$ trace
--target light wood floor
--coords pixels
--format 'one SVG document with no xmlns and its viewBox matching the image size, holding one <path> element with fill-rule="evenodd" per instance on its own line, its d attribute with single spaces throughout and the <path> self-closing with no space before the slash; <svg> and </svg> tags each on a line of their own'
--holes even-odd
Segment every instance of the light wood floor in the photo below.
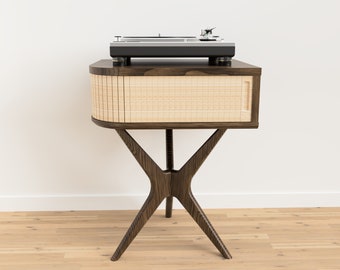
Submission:
<svg viewBox="0 0 340 270">
<path fill-rule="evenodd" d="M 43 270 L 56 269 L 72 270 L 107 269 L 208 269 L 238 269 L 256 270 L 277 269 L 340 270 L 340 208 L 307 208 L 305 209 L 230 209 L 206 210 L 206 214 L 233 256 L 233 260 L 226 260 L 221 257 L 216 249 L 184 210 L 175 210 L 171 219 L 164 218 L 163 212 L 158 209 L 118 262 L 111 262 L 110 257 L 119 243 L 135 215 L 137 211 L 88 211 L 66 212 L 30 212 L 0 213 L 0 270 L 25 269 Z"/>
</svg>

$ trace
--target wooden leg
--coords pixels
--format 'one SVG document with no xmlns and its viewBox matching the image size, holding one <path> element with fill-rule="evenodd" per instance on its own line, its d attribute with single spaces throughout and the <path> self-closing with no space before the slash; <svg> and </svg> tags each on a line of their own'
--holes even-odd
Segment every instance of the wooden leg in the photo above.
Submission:
<svg viewBox="0 0 340 270">
<path fill-rule="evenodd" d="M 112 262 L 118 260 L 142 228 L 160 204 L 162 200 L 157 199 L 154 195 L 154 191 L 151 191 L 148 197 L 132 223 L 129 228 L 119 245 L 111 258 Z"/>
<path fill-rule="evenodd" d="M 174 168 L 174 164 L 173 145 L 173 130 L 171 129 L 166 129 L 166 163 L 167 171 L 172 171 Z M 166 200 L 166 212 L 165 216 L 166 218 L 170 218 L 172 216 L 173 198 L 172 196 L 168 196 Z"/>
<path fill-rule="evenodd" d="M 180 199 L 179 199 L 182 204 L 184 207 L 200 227 L 208 237 L 215 246 L 220 252 L 224 258 L 231 259 L 232 257 L 215 230 L 211 224 L 201 208 L 194 197 L 191 191 L 189 191 L 185 197 Z"/>
<path fill-rule="evenodd" d="M 172 196 L 171 196 L 170 196 L 166 198 L 166 212 L 165 216 L 166 218 L 170 218 L 172 215 L 173 198 Z"/>
<path fill-rule="evenodd" d="M 126 130 L 117 130 L 117 132 L 148 176 L 151 184 L 151 188 L 150 193 L 148 197 L 125 235 L 122 240 L 120 244 L 113 255 L 111 259 L 112 261 L 118 260 L 123 253 L 157 208 L 164 198 L 168 197 L 170 194 L 170 182 L 171 178 L 169 173 L 164 173 L 159 167 L 151 158 L 141 147 L 130 135 Z"/>
<path fill-rule="evenodd" d="M 208 156 L 212 150 L 216 145 L 225 132 L 227 130 L 225 129 L 217 129 L 208 139 L 195 153 L 182 167 L 179 171 L 180 176 L 187 182 L 188 186 L 193 176 L 198 170 Z"/>
<path fill-rule="evenodd" d="M 230 254 L 194 197 L 191 191 L 191 180 L 194 175 L 215 146 L 226 130 L 224 129 L 218 129 L 183 166 L 179 171 L 173 170 L 173 147 L 172 130 L 166 130 L 166 135 L 167 169 L 163 171 L 160 168 L 140 146 L 129 134 L 126 130 L 116 130 L 129 149 L 150 179 L 151 187 L 150 194 L 128 230 L 120 244 L 111 259 L 117 261 L 157 208 L 163 199 L 167 198 L 166 213 L 166 217 L 171 217 L 172 211 L 172 200 L 174 195 L 182 203 L 185 208 L 224 257 L 230 259 Z"/>
<path fill-rule="evenodd" d="M 228 259 L 232 259 L 231 255 L 225 246 L 206 216 L 191 192 L 191 182 L 192 178 L 207 157 L 215 146 L 226 130 L 222 129 L 218 129 L 183 166 L 178 172 L 174 174 L 172 181 L 172 193 L 181 203 L 188 212 L 201 228 L 224 257 Z"/>
<path fill-rule="evenodd" d="M 137 161 L 143 169 L 148 176 L 150 180 L 152 185 L 157 186 L 160 181 L 155 180 L 164 177 L 164 174 L 160 167 L 158 166 L 144 150 L 131 136 L 126 130 L 122 130 L 116 129 L 117 132 Z"/>
</svg>

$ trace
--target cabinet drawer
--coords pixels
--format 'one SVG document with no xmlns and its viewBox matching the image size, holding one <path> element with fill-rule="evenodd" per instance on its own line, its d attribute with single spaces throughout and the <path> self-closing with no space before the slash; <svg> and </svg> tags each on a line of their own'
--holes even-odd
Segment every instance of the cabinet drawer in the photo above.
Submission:
<svg viewBox="0 0 340 270">
<path fill-rule="evenodd" d="M 110 76 L 91 74 L 92 104 L 92 116 L 96 119 L 107 122 L 130 123 L 178 123 L 199 122 L 203 123 L 208 122 L 252 122 L 253 92 L 253 76 Z"/>
</svg>

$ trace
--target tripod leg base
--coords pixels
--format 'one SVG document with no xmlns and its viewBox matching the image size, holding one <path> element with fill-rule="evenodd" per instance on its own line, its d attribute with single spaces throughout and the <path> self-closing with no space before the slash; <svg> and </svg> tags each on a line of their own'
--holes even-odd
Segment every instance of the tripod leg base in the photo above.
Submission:
<svg viewBox="0 0 340 270">
<path fill-rule="evenodd" d="M 183 166 L 179 171 L 173 170 L 172 161 L 172 154 L 169 154 L 168 170 L 162 171 L 159 167 L 131 136 L 124 130 L 116 130 L 145 172 L 149 177 L 151 185 L 151 192 L 129 228 L 121 242 L 110 260 L 117 261 L 121 256 L 160 204 L 166 197 L 166 218 L 171 217 L 172 213 L 173 196 L 177 198 L 211 241 L 220 252 L 224 258 L 230 259 L 231 255 L 216 232 L 191 192 L 191 180 L 194 175 L 211 151 L 225 132 L 223 129 L 218 129 Z M 173 153 L 169 149 L 168 153 Z M 170 137 L 170 131 L 167 131 Z"/>
</svg>

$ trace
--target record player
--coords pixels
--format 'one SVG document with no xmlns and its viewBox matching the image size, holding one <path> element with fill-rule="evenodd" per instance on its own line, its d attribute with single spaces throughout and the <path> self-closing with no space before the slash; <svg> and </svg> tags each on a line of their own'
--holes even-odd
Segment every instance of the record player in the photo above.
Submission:
<svg viewBox="0 0 340 270">
<path fill-rule="evenodd" d="M 235 54 L 235 44 L 226 41 L 218 36 L 211 35 L 214 28 L 202 29 L 200 37 L 190 36 L 164 36 L 160 34 L 157 36 L 115 36 L 115 40 L 110 45 L 110 55 L 112 58 L 114 63 L 125 65 L 129 65 L 131 62 L 131 58 L 208 58 L 210 64 L 230 64 L 232 58 Z"/>
</svg>

